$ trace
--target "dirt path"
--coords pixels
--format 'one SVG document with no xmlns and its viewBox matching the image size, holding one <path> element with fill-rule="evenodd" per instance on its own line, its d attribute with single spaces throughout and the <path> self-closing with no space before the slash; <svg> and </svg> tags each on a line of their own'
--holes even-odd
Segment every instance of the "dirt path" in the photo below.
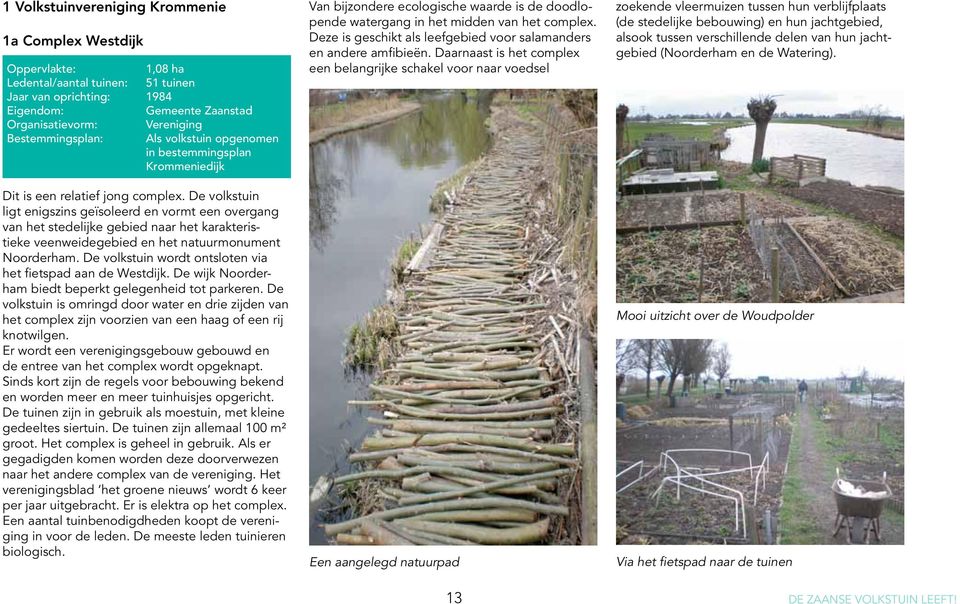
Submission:
<svg viewBox="0 0 960 604">
<path fill-rule="evenodd" d="M 804 535 L 816 543 L 832 543 L 833 522 L 836 508 L 830 488 L 831 471 L 817 445 L 811 406 L 809 400 L 800 407 L 793 435 L 798 441 L 798 445 L 789 461 L 794 467 L 789 470 L 796 473 L 799 493 L 797 499 L 800 508 L 804 514 L 807 526 L 814 530 Z M 792 535 L 784 535 L 788 540 Z"/>
<path fill-rule="evenodd" d="M 793 510 L 793 518 L 785 521 L 782 538 L 784 543 L 829 544 L 846 544 L 845 530 L 841 530 L 837 537 L 833 537 L 833 525 L 836 515 L 836 504 L 830 487 L 836 471 L 818 442 L 816 420 L 811 403 L 807 402 L 798 410 L 793 438 L 797 439 L 796 446 L 791 445 L 790 466 L 787 479 L 789 485 L 784 492 L 784 507 Z M 883 544 L 903 544 L 903 516 L 886 509 L 881 517 Z"/>
</svg>

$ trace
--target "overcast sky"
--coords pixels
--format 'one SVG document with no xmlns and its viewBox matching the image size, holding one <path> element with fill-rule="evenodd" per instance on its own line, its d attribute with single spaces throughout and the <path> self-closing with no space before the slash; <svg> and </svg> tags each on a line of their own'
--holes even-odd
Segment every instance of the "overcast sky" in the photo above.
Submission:
<svg viewBox="0 0 960 604">
<path fill-rule="evenodd" d="M 761 375 L 784 379 L 795 378 L 817 379 L 839 377 L 842 372 L 849 376 L 859 374 L 864 367 L 872 375 L 902 379 L 904 374 L 901 342 L 886 340 L 851 340 L 847 341 L 829 340 L 796 340 L 785 339 L 774 341 L 734 340 L 719 340 L 727 343 L 731 353 L 731 378 L 754 378 Z"/>
<path fill-rule="evenodd" d="M 827 114 L 844 113 L 867 107 L 882 105 L 893 115 L 903 115 L 903 93 L 879 90 L 852 92 L 762 90 L 727 93 L 723 91 L 707 93 L 701 91 L 668 93 L 636 92 L 620 92 L 618 102 L 628 105 L 631 115 L 647 112 L 653 115 L 680 114 L 724 113 L 728 111 L 734 115 L 746 112 L 746 104 L 751 96 L 771 94 L 777 95 L 778 111 L 785 111 L 792 114 L 797 113 Z"/>
</svg>

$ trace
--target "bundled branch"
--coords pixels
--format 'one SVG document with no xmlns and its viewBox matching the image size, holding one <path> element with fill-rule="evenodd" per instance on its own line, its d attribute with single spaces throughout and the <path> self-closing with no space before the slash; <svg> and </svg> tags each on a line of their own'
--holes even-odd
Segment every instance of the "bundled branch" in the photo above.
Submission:
<svg viewBox="0 0 960 604">
<path fill-rule="evenodd" d="M 532 200 L 543 144 L 530 125 L 512 121 L 499 129 L 497 143 L 469 177 L 441 220 L 443 227 L 428 260 L 406 277 L 397 316 L 399 352 L 370 389 L 371 400 L 349 401 L 353 405 L 381 410 L 383 416 L 367 418 L 380 429 L 349 457 L 359 471 L 336 478 L 335 484 L 374 484 L 383 503 L 374 511 L 324 528 L 340 544 L 517 544 L 556 541 L 560 535 L 575 541 L 557 519 L 570 516 L 579 469 L 575 417 L 579 326 L 574 309 L 559 307 L 542 290 L 552 282 L 555 289 L 565 282 L 556 262 L 561 249 L 544 240 L 535 219 Z"/>
</svg>

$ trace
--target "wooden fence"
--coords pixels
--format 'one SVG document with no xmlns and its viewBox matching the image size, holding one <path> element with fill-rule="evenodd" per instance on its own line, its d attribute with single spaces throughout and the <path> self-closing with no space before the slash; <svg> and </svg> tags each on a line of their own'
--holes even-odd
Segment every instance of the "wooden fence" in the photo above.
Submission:
<svg viewBox="0 0 960 604">
<path fill-rule="evenodd" d="M 640 145 L 644 152 L 642 162 L 644 166 L 658 168 L 672 168 L 677 171 L 698 171 L 713 163 L 715 156 L 709 142 L 694 140 L 678 140 L 668 136 L 654 136 L 645 138 Z"/>
<path fill-rule="evenodd" d="M 795 155 L 791 157 L 771 157 L 770 164 L 769 180 L 772 182 L 778 179 L 785 180 L 795 183 L 800 187 L 811 182 L 825 181 L 826 159 L 802 155 Z"/>
</svg>

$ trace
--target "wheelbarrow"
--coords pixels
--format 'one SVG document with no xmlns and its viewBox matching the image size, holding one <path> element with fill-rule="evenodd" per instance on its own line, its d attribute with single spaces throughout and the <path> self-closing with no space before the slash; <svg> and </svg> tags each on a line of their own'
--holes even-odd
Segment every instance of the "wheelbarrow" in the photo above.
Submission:
<svg viewBox="0 0 960 604">
<path fill-rule="evenodd" d="M 837 508 L 837 515 L 835 520 L 833 536 L 837 535 L 843 527 L 847 529 L 847 544 L 852 543 L 855 538 L 859 542 L 869 544 L 872 532 L 878 542 L 882 541 L 880 517 L 886 502 L 894 494 L 886 482 L 886 472 L 882 481 L 877 481 L 840 478 L 838 469 L 838 475 L 832 486 Z"/>
</svg>

